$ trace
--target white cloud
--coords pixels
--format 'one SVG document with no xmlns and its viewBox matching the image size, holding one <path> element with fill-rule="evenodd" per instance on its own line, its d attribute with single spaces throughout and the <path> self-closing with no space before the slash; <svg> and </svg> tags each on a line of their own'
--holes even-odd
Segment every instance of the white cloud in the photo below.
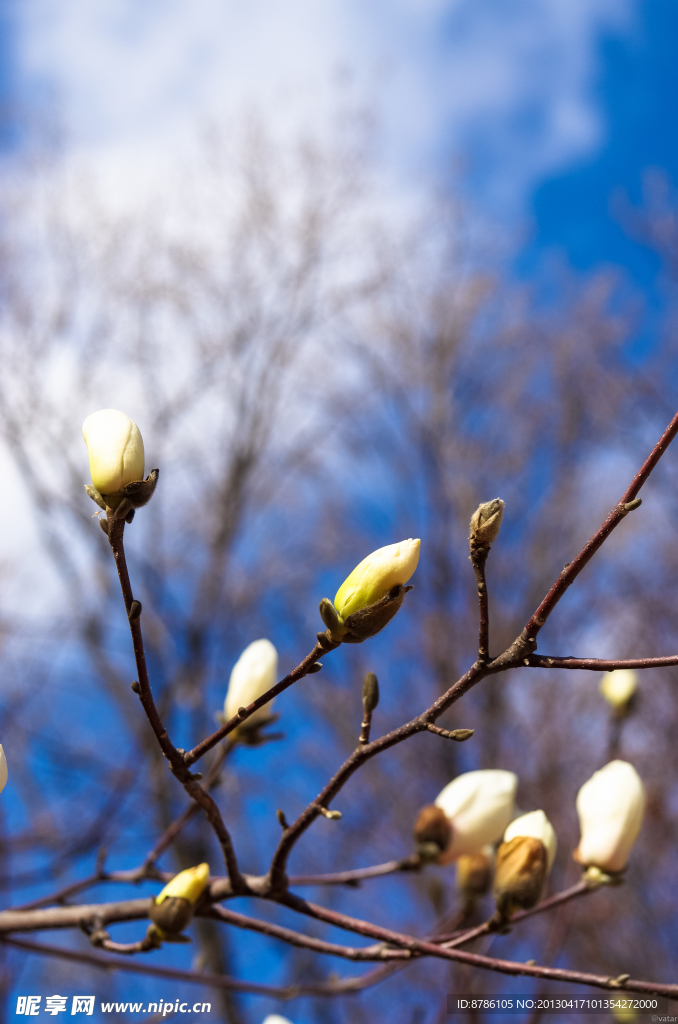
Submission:
<svg viewBox="0 0 678 1024">
<path fill-rule="evenodd" d="M 604 137 L 604 126 L 593 95 L 597 71 L 597 46 L 600 30 L 628 28 L 633 0 L 374 0 L 251 0 L 246 4 L 228 0 L 45 0 L 24 0 L 20 10 L 20 63 L 26 83 L 42 82 L 56 91 L 74 145 L 127 166 L 160 165 L 176 158 L 187 144 L 190 129 L 200 117 L 229 117 L 253 100 L 279 126 L 321 120 L 332 106 L 333 80 L 341 67 L 353 73 L 356 91 L 376 97 L 383 116 L 385 160 L 400 172 L 421 175 L 442 159 L 470 149 L 490 204 L 515 207 L 539 178 L 590 152 Z"/>
</svg>

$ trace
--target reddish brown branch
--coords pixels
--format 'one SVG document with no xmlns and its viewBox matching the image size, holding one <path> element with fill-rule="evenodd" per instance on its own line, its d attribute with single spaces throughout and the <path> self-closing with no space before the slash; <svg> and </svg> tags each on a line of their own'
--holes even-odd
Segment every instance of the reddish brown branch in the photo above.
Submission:
<svg viewBox="0 0 678 1024">
<path fill-rule="evenodd" d="M 476 578 L 479 606 L 479 634 L 478 657 L 479 662 L 486 663 L 489 659 L 489 610 L 488 595 L 485 574 L 485 565 L 489 552 L 489 548 L 484 546 L 478 546 L 471 540 L 471 551 L 470 558 Z"/>
<path fill-rule="evenodd" d="M 185 755 L 177 750 L 171 741 L 157 711 L 151 690 L 145 656 L 140 615 L 130 617 L 129 613 L 134 600 L 126 562 L 123 540 L 125 522 L 109 510 L 108 517 L 108 538 L 115 560 L 128 618 L 138 676 L 140 700 L 160 746 L 174 774 L 194 801 L 202 808 L 220 844 L 226 866 L 234 891 L 244 888 L 232 842 L 219 810 L 214 800 L 191 774 L 185 760 Z"/>
<path fill-rule="evenodd" d="M 421 863 L 417 855 L 413 855 L 403 859 L 390 861 L 383 864 L 362 868 L 326 874 L 293 876 L 289 878 L 289 886 L 296 886 L 345 884 L 349 885 L 357 883 L 362 880 L 384 876 L 399 872 L 420 870 Z"/>
<path fill-rule="evenodd" d="M 410 954 L 405 950 L 385 949 L 382 945 L 359 948 L 344 946 L 320 940 L 270 922 L 252 918 L 221 907 L 214 906 L 208 915 L 236 927 L 257 932 L 283 941 L 296 947 L 310 949 L 322 954 L 331 955 L 354 961 L 397 960 L 410 959 Z"/>
<path fill-rule="evenodd" d="M 529 656 L 527 663 L 529 667 L 601 671 L 611 671 L 619 669 L 640 669 L 670 667 L 678 665 L 678 655 L 637 659 L 603 659 L 564 657 L 554 657 L 536 654 Z"/>
<path fill-rule="evenodd" d="M 678 431 L 678 413 L 676 413 L 650 454 L 636 474 L 617 504 L 609 513 L 599 528 L 572 561 L 562 571 L 526 625 L 521 636 L 528 642 L 536 637 L 548 617 L 565 592 L 611 533 L 630 512 L 624 506 L 633 501 Z"/>
<path fill-rule="evenodd" d="M 413 952 L 462 963 L 499 973 L 515 976 L 527 976 L 584 985 L 616 991 L 629 991 L 660 995 L 678 1000 L 678 984 L 658 983 L 627 979 L 621 984 L 613 977 L 555 968 L 544 967 L 483 956 L 458 949 L 437 945 L 432 941 L 421 940 L 344 915 L 307 902 L 288 893 L 280 902 L 297 911 L 345 930 L 354 932 Z"/>
<path fill-rule="evenodd" d="M 289 855 L 294 845 L 305 831 L 330 803 L 354 773 L 368 760 L 385 750 L 420 732 L 428 731 L 428 724 L 436 719 L 452 704 L 488 673 L 488 667 L 476 662 L 469 671 L 429 708 L 418 717 L 366 745 L 359 746 L 344 763 L 314 801 L 306 808 L 295 822 L 284 831 L 271 863 L 269 877 L 273 892 L 281 892 L 287 887 L 286 866 Z"/>
</svg>

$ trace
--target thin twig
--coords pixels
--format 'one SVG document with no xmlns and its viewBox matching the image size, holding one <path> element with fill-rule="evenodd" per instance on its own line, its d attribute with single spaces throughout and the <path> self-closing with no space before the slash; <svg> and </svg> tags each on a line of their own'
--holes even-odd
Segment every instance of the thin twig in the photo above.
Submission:
<svg viewBox="0 0 678 1024">
<path fill-rule="evenodd" d="M 290 876 L 289 881 L 289 886 L 326 885 L 341 884 L 354 885 L 362 880 L 384 876 L 399 872 L 419 871 L 422 863 L 416 854 L 403 859 L 389 861 L 379 865 L 333 873 L 312 875 Z"/>
<path fill-rule="evenodd" d="M 671 442 L 678 432 L 678 411 L 615 506 L 609 513 L 599 528 L 576 556 L 562 571 L 526 625 L 521 635 L 528 642 L 535 638 L 560 599 L 582 570 L 612 532 L 630 511 L 625 506 L 633 501 Z"/>
<path fill-rule="evenodd" d="M 194 815 L 198 808 L 198 804 L 193 801 L 175 821 L 171 823 L 144 860 L 141 871 L 147 871 L 153 866 L 162 854 L 174 841 Z M 203 783 L 203 788 L 209 790 L 217 780 L 220 770 L 225 760 L 236 745 L 236 741 L 230 739 L 222 748 L 213 762 Z"/>
<path fill-rule="evenodd" d="M 488 595 L 485 574 L 485 566 L 490 548 L 482 545 L 477 545 L 471 539 L 470 552 L 470 560 L 472 564 L 476 579 L 479 604 L 479 634 L 478 657 L 479 662 L 486 663 L 489 659 L 489 614 Z"/>
<path fill-rule="evenodd" d="M 535 654 L 530 656 L 525 663 L 530 667 L 599 671 L 611 671 L 619 669 L 642 669 L 678 666 L 678 655 L 637 659 L 604 659 L 564 657 L 556 657 Z"/>
</svg>

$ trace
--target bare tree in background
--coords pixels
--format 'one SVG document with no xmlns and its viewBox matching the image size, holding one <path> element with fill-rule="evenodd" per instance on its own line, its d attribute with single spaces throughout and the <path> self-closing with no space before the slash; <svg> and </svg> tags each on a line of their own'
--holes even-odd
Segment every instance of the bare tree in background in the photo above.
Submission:
<svg viewBox="0 0 678 1024">
<path fill-rule="evenodd" d="M 650 793 L 648 817 L 625 886 L 596 891 L 576 880 L 574 794 L 608 756 L 612 733 L 596 683 L 603 664 L 550 667 L 541 654 L 618 659 L 660 656 L 674 649 L 673 455 L 652 474 L 643 510 L 627 513 L 640 483 L 627 487 L 671 416 L 652 363 L 641 372 L 625 353 L 634 318 L 609 273 L 562 283 L 559 304 L 547 304 L 486 270 L 454 214 L 440 208 L 410 231 L 390 225 L 360 143 L 302 144 L 293 152 L 277 149 L 256 129 L 239 152 L 239 178 L 217 137 L 172 210 L 161 203 L 134 217 L 104 212 L 83 182 L 48 173 L 32 191 L 18 185 L 2 226 L 0 425 L 49 555 L 27 560 L 4 615 L 7 674 L 3 721 L 16 809 L 2 837 L 3 883 L 16 910 L 0 912 L 7 992 L 19 957 L 42 951 L 46 986 L 70 976 L 66 949 L 93 992 L 130 992 L 130 975 L 101 981 L 101 963 L 113 961 L 152 977 L 165 963 L 168 991 L 218 992 L 222 1020 L 245 1020 L 238 991 L 311 996 L 315 1020 L 369 1021 L 398 1004 L 413 1019 L 445 1019 L 445 991 L 498 992 L 502 960 L 549 987 L 562 968 L 565 981 L 622 990 L 676 995 L 673 863 L 675 831 L 674 656 L 646 674 L 636 708 L 617 735 L 615 752 L 634 762 Z M 456 908 L 451 869 L 422 865 L 413 852 L 411 830 L 416 811 L 462 770 L 502 766 L 519 774 L 521 807 L 545 807 L 562 841 L 551 884 L 561 895 L 507 935 L 491 933 L 488 907 Z M 125 408 L 139 423 L 161 482 L 154 498 L 125 531 L 134 599 L 140 599 L 149 690 L 141 695 L 171 737 L 158 743 L 133 691 L 127 624 L 108 543 L 82 490 L 87 466 L 78 426 L 90 411 L 109 404 Z M 422 563 L 404 608 L 379 638 L 334 652 L 315 640 L 317 600 L 369 551 L 402 536 L 422 536 Z M 278 705 L 285 742 L 258 732 L 247 747 L 226 732 L 186 758 L 215 728 L 231 666 L 242 647 L 259 635 L 271 635 L 293 669 Z M 207 859 L 215 875 L 192 927 L 194 950 L 147 953 L 139 945 L 156 882 Z M 476 589 L 465 537 L 472 511 L 499 493 L 507 503 L 504 531 L 487 565 L 491 605 L 490 661 L 478 660 Z M 587 560 L 586 543 L 611 508 L 615 532 L 542 627 L 532 614 L 568 562 L 571 582 Z M 356 746 L 363 716 L 358 687 L 366 671 L 378 673 L 383 697 L 372 721 L 373 742 Z M 16 936 L 57 926 L 76 928 L 68 947 Z M 329 977 L 321 954 L 377 963 Z M 462 747 L 428 727 L 476 730 Z M 540 649 L 512 644 L 528 618 Z M 347 765 L 324 803 L 317 796 L 347 757 Z M 346 946 L 346 929 L 372 940 L 366 947 Z M 237 894 L 251 897 L 236 912 L 220 905 Z M 336 797 L 342 821 L 321 814 Z M 238 859 L 221 869 L 231 840 Z M 295 890 L 316 886 L 311 904 Z M 322 656 L 322 674 L 306 674 Z"/>
</svg>

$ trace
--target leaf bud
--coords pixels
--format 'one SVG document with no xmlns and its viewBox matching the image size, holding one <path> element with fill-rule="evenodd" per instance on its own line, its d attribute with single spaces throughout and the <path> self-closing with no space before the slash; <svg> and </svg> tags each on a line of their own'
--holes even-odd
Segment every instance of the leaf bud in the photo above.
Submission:
<svg viewBox="0 0 678 1024">
<path fill-rule="evenodd" d="M 481 504 L 473 514 L 470 524 L 470 540 L 473 547 L 489 547 L 496 539 L 499 533 L 503 517 L 505 503 L 502 499 L 498 498 Z"/>
<path fill-rule="evenodd" d="M 362 694 L 362 699 L 365 712 L 370 713 L 374 711 L 378 705 L 379 701 L 379 686 L 377 676 L 372 672 L 368 672 L 364 679 Z"/>
</svg>

